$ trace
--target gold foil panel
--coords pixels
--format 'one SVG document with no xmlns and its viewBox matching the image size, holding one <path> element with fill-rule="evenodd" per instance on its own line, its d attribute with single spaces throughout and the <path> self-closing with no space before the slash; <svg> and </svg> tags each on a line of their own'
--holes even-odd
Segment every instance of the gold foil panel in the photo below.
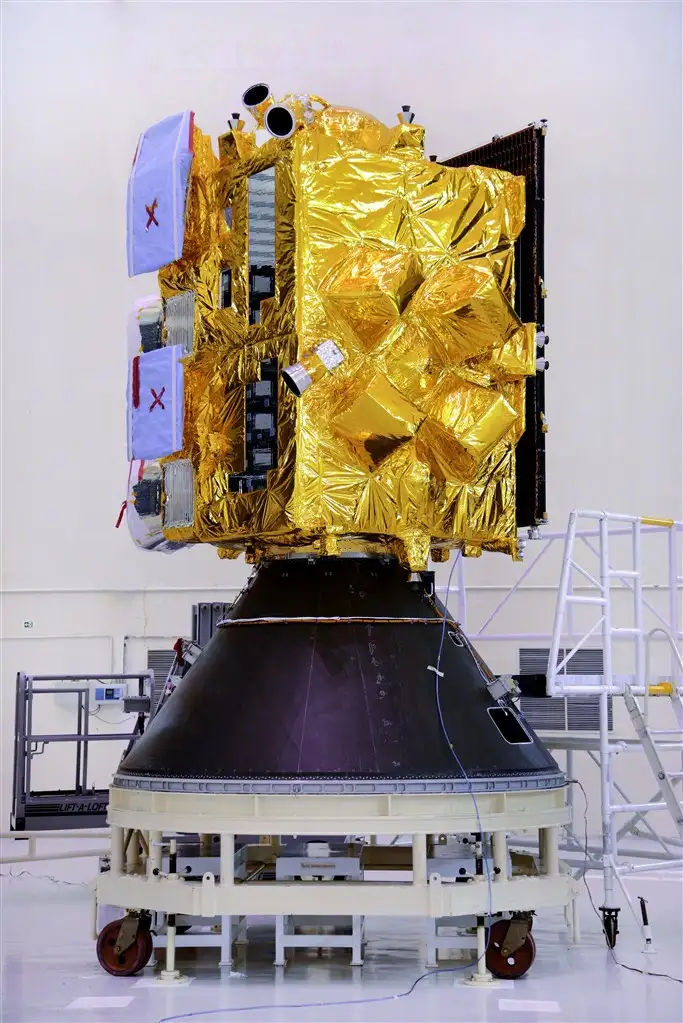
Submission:
<svg viewBox="0 0 683 1023">
<path fill-rule="evenodd" d="M 423 128 L 404 124 L 389 128 L 367 113 L 327 106 L 286 141 L 271 140 L 258 148 L 253 136 L 236 129 L 220 137 L 220 160 L 197 128 L 183 259 L 159 272 L 162 297 L 189 290 L 195 293 L 195 346 L 185 361 L 185 439 L 179 458 L 191 458 L 195 472 L 195 524 L 181 538 L 216 544 L 224 558 L 246 550 L 249 559 L 281 555 L 294 547 L 311 553 L 392 552 L 413 568 L 425 568 L 431 546 L 443 558 L 451 545 L 475 555 L 485 549 L 516 553 L 514 449 L 524 427 L 525 378 L 535 372 L 535 324 L 523 325 L 514 312 L 514 243 L 524 223 L 524 179 L 483 168 L 449 169 L 422 158 Z M 303 359 L 313 382 L 297 399 L 280 379 L 277 390 L 277 468 L 268 471 L 266 487 L 244 494 L 231 489 L 231 475 L 245 472 L 246 386 L 258 381 L 262 359 L 277 358 L 280 370 Z M 261 303 L 261 322 L 249 325 L 248 177 L 275 166 L 275 295 Z M 338 347 L 344 362 L 325 374 L 314 351 L 327 340 Z M 220 273 L 231 270 L 231 307 L 220 308 Z"/>
</svg>

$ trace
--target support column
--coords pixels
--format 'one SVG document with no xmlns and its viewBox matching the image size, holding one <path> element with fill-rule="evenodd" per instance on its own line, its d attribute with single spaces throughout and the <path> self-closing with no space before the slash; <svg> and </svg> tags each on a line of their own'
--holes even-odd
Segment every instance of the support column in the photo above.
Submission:
<svg viewBox="0 0 683 1023">
<path fill-rule="evenodd" d="M 149 834 L 148 876 L 155 877 L 161 872 L 162 864 L 162 832 L 151 830 Z M 158 873 L 154 874 L 155 869 Z"/>
<path fill-rule="evenodd" d="M 140 845 L 139 834 L 137 830 L 132 830 L 130 833 L 126 851 L 126 859 L 127 873 L 132 874 L 139 873 L 141 859 L 140 854 Z"/>
<path fill-rule="evenodd" d="M 469 986 L 497 986 L 499 982 L 493 978 L 493 976 L 488 970 L 486 964 L 486 944 L 487 932 L 485 924 L 485 919 L 482 917 L 477 917 L 477 955 L 476 972 L 469 977 L 465 982 Z"/>
<path fill-rule="evenodd" d="M 579 944 L 581 940 L 579 905 L 579 901 L 577 896 L 574 896 L 571 903 L 571 909 L 572 913 L 571 917 L 572 923 L 572 940 L 574 944 Z"/>
<path fill-rule="evenodd" d="M 615 887 L 615 878 L 612 859 L 614 850 L 613 839 L 614 838 L 612 804 L 613 772 L 612 754 L 609 749 L 608 716 L 608 694 L 605 688 L 599 695 L 600 717 L 600 743 L 601 801 L 604 904 L 608 909 L 617 909 L 617 897 Z"/>
<path fill-rule="evenodd" d="M 220 834 L 220 888 L 230 888 L 234 886 L 234 861 L 235 851 L 234 834 Z M 221 918 L 221 944 L 220 967 L 231 967 L 233 963 L 232 954 L 232 939 L 233 935 L 232 916 L 224 914 Z"/>
<path fill-rule="evenodd" d="M 556 826 L 552 826 L 544 829 L 540 829 L 540 834 L 544 835 L 544 862 L 545 874 L 551 876 L 559 874 L 558 835 L 558 830 Z"/>
<path fill-rule="evenodd" d="M 159 976 L 159 981 L 169 983 L 186 982 L 186 977 L 182 976 L 176 967 L 176 914 L 166 914 L 167 923 L 166 932 L 167 939 L 165 967 L 161 972 Z"/>
<path fill-rule="evenodd" d="M 364 925 L 364 917 L 356 915 L 352 917 L 352 950 L 351 967 L 359 967 L 363 966 L 363 947 Z"/>
<path fill-rule="evenodd" d="M 601 804 L 603 861 L 604 909 L 610 911 L 618 910 L 613 862 L 612 858 L 616 851 L 613 844 L 614 833 L 612 804 L 613 792 L 613 764 L 608 726 L 609 695 L 608 688 L 612 686 L 613 678 L 612 653 L 612 630 L 610 592 L 611 574 L 609 560 L 609 520 L 603 515 L 599 522 L 600 544 L 600 580 L 602 596 L 604 600 L 602 619 L 603 660 L 602 685 L 599 693 L 600 731 Z M 613 919 L 616 927 L 616 915 L 603 913 L 603 919 Z"/>
<path fill-rule="evenodd" d="M 160 980 L 167 982 L 174 982 L 185 981 L 176 967 L 175 957 L 176 953 L 176 913 L 167 913 L 166 917 L 167 927 L 167 939 L 165 968 L 160 975 Z M 171 838 L 169 849 L 169 862 L 168 881 L 177 881 L 177 847 L 176 838 Z"/>
<path fill-rule="evenodd" d="M 234 885 L 234 857 L 235 853 L 234 844 L 234 835 L 230 834 L 220 834 L 220 882 L 221 886 L 225 887 Z"/>
<path fill-rule="evenodd" d="M 285 917 L 281 915 L 276 915 L 275 920 L 275 954 L 274 965 L 277 967 L 284 967 L 286 964 L 284 945 L 285 925 Z"/>
<path fill-rule="evenodd" d="M 221 916 L 221 937 L 219 966 L 231 968 L 233 964 L 232 953 L 232 939 L 233 933 L 232 920 L 232 916 L 226 915 Z"/>
<path fill-rule="evenodd" d="M 492 837 L 494 877 L 493 881 L 499 883 L 508 880 L 507 861 L 507 836 L 505 832 L 493 832 Z"/>
<path fill-rule="evenodd" d="M 122 828 L 116 825 L 112 825 L 111 830 L 111 875 L 117 878 L 123 874 L 124 860 L 124 832 Z"/>
<path fill-rule="evenodd" d="M 426 834 L 413 834 L 413 885 L 426 885 L 427 881 L 427 859 L 426 838 Z"/>
<path fill-rule="evenodd" d="M 538 832 L 539 854 L 539 872 L 543 875 L 546 871 L 546 840 L 545 829 L 539 827 Z"/>
</svg>

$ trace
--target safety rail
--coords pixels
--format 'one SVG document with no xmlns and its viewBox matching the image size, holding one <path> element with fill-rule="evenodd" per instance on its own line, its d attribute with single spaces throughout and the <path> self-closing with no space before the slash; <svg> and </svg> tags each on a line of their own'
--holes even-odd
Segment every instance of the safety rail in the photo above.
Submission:
<svg viewBox="0 0 683 1023">
<path fill-rule="evenodd" d="M 644 927 L 630 900 L 622 878 L 635 870 L 631 858 L 647 858 L 635 868 L 658 870 L 683 867 L 679 786 L 683 784 L 683 771 L 666 769 L 661 758 L 679 752 L 683 768 L 683 622 L 681 618 L 681 542 L 683 521 L 588 510 L 572 511 L 565 533 L 530 530 L 526 553 L 534 556 L 504 594 L 480 614 L 481 625 L 468 619 L 467 559 L 459 559 L 453 596 L 457 618 L 474 644 L 506 643 L 524 647 L 547 647 L 546 694 L 567 700 L 594 697 L 598 705 L 595 731 L 568 732 L 566 727 L 540 734 L 549 749 L 565 751 L 567 777 L 575 778 L 575 756 L 582 752 L 600 769 L 601 837 L 598 845 L 585 846 L 581 827 L 566 826 L 564 848 L 579 854 L 584 865 L 577 872 L 598 868 L 603 872 L 605 933 L 616 941 L 616 922 L 619 909 L 618 888 L 640 928 Z M 514 597 L 529 597 L 537 587 L 538 573 L 552 561 L 562 548 L 554 616 L 544 620 L 545 607 L 534 605 L 541 629 L 535 632 L 495 631 Z M 614 778 L 615 756 L 622 754 L 645 756 L 655 781 L 653 796 L 644 802 L 632 800 Z M 679 727 L 667 729 L 650 729 L 648 716 L 652 699 L 670 698 Z M 610 705 L 613 698 L 623 698 L 634 728 L 633 738 L 616 738 L 610 729 Z M 576 674 L 576 653 L 585 649 L 602 658 L 601 674 Z M 651 647 L 670 647 L 669 674 L 651 675 Z M 656 822 L 663 812 L 672 816 L 676 832 L 671 836 Z M 641 847 L 624 844 L 634 834 L 649 841 Z M 568 786 L 567 802 L 573 809 L 576 798 L 574 786 Z M 642 716 L 637 699 L 643 698 Z"/>
<path fill-rule="evenodd" d="M 90 732 L 90 682 L 108 683 L 126 681 L 137 681 L 139 698 L 153 689 L 154 673 L 146 671 L 133 674 L 35 675 L 18 672 L 16 683 L 14 758 L 11 824 L 14 831 L 25 833 L 26 825 L 52 832 L 70 821 L 82 826 L 105 825 L 108 796 L 108 789 L 97 789 L 89 784 L 89 745 L 92 741 L 127 743 L 127 751 L 143 732 L 145 713 L 137 713 L 132 731 L 96 733 Z M 75 747 L 74 782 L 71 790 L 34 791 L 32 787 L 32 761 L 51 743 L 69 743 Z M 34 733 L 33 728 L 33 703 L 36 696 L 75 695 L 76 731 L 68 733 Z"/>
<path fill-rule="evenodd" d="M 669 772 L 662 761 L 662 750 L 679 749 L 683 767 L 683 659 L 679 645 L 681 638 L 681 587 L 679 538 L 683 530 L 683 522 L 579 509 L 569 515 L 547 671 L 547 694 L 554 697 L 596 695 L 599 700 L 599 743 L 597 760 L 600 770 L 604 903 L 601 908 L 607 941 L 612 946 L 616 940 L 619 905 L 617 886 L 648 942 L 644 923 L 639 920 L 622 877 L 637 868 L 619 861 L 619 841 L 641 821 L 666 854 L 660 862 L 639 865 L 642 870 L 682 866 L 683 806 L 677 786 L 683 778 L 683 771 Z M 608 724 L 609 698 L 622 696 L 636 735 L 636 746 L 643 752 L 659 788 L 647 802 L 631 802 L 614 780 L 613 757 L 620 752 L 619 744 L 611 741 Z M 666 535 L 667 549 L 667 618 L 643 596 L 643 540 L 652 535 Z M 594 636 L 600 640 L 604 669 L 587 684 L 584 678 L 579 685 L 566 670 L 571 658 Z M 654 636 L 663 636 L 670 648 L 670 679 L 652 684 L 650 673 L 650 647 Z M 649 700 L 653 696 L 670 698 L 676 717 L 677 728 L 655 731 L 648 727 Z M 615 625 L 613 601 L 616 586 L 626 587 L 633 597 L 630 623 Z M 647 819 L 647 813 L 668 811 L 679 837 L 663 839 Z M 615 641 L 631 642 L 633 674 L 615 674 Z M 630 560 L 626 567 L 614 567 L 614 539 L 618 536 L 630 538 Z M 577 550 L 579 542 L 589 549 L 598 561 L 598 571 L 595 575 L 578 562 Z M 573 586 L 576 573 L 588 584 L 589 593 L 577 595 Z M 589 623 L 577 628 L 574 607 L 584 607 Z M 560 660 L 560 647 L 568 635 L 572 644 Z M 618 830 L 617 821 L 622 814 L 629 814 L 628 822 Z M 597 529 L 579 529 L 584 522 L 598 522 Z M 616 787 L 625 802 L 617 803 L 613 794 Z M 597 548 L 589 539 L 591 533 L 598 538 Z M 657 623 L 651 628 L 647 616 L 653 616 Z M 638 696 L 645 697 L 643 710 L 638 703 Z M 666 736 L 668 741 L 659 741 L 657 735 Z"/>
<path fill-rule="evenodd" d="M 565 544 L 547 672 L 547 691 L 550 696 L 584 695 L 588 694 L 623 695 L 626 683 L 624 677 L 613 675 L 615 639 L 633 642 L 633 685 L 637 691 L 644 691 L 649 684 L 646 674 L 646 635 L 655 635 L 655 629 L 648 629 L 644 619 L 647 611 L 657 619 L 656 631 L 664 634 L 672 647 L 670 666 L 672 683 L 679 689 L 683 686 L 683 665 L 677 643 L 682 637 L 680 615 L 679 537 L 683 530 L 683 523 L 670 519 L 657 519 L 597 511 L 577 510 L 570 514 Z M 667 536 L 668 571 L 665 587 L 668 594 L 668 621 L 643 595 L 643 537 L 663 533 Z M 566 672 L 568 661 L 594 636 L 600 636 L 603 653 L 603 672 L 594 685 L 576 684 Z M 615 583 L 630 590 L 633 598 L 632 624 L 616 626 L 613 622 L 612 601 Z M 631 564 L 623 568 L 613 568 L 611 554 L 612 540 L 618 536 L 629 536 L 631 540 Z M 599 574 L 597 578 L 580 564 L 577 557 L 578 540 L 583 542 L 599 561 Z M 577 605 L 595 609 L 594 620 L 588 628 L 577 629 L 573 611 Z M 587 581 L 593 593 L 577 595 L 574 591 L 574 571 Z M 575 641 L 562 660 L 558 662 L 559 650 L 566 635 Z M 582 530 L 577 527 L 582 520 L 599 521 L 597 530 Z M 595 534 L 600 542 L 597 549 L 587 538 Z"/>
<path fill-rule="evenodd" d="M 71 848 L 65 851 L 51 851 L 37 852 L 37 843 L 41 840 L 60 840 L 69 839 L 75 842 L 86 840 L 108 841 L 111 831 L 107 828 L 94 830 L 69 830 L 6 832 L 0 832 L 0 842 L 27 842 L 28 848 L 26 855 L 0 855 L 0 865 L 28 863 L 57 860 L 69 860 L 77 858 L 89 858 L 109 855 L 109 846 L 84 849 L 80 847 Z"/>
</svg>

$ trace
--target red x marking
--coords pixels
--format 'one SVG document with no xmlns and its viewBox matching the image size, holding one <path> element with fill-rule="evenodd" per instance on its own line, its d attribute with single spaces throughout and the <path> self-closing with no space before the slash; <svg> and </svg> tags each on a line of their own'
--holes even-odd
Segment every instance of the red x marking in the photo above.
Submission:
<svg viewBox="0 0 683 1023">
<path fill-rule="evenodd" d="M 160 405 L 161 409 L 165 411 L 165 406 L 161 400 L 165 392 L 165 385 L 158 395 L 154 388 L 150 389 L 152 396 L 153 394 L 154 399 L 153 403 L 149 406 L 149 413 L 153 410 L 157 404 Z"/>
<path fill-rule="evenodd" d="M 149 231 L 150 226 L 151 226 L 153 222 L 156 226 L 160 226 L 155 216 L 155 212 L 158 206 L 158 201 L 156 197 L 151 205 L 152 206 L 145 206 L 146 211 L 148 215 L 148 220 L 146 226 L 146 231 Z"/>
</svg>

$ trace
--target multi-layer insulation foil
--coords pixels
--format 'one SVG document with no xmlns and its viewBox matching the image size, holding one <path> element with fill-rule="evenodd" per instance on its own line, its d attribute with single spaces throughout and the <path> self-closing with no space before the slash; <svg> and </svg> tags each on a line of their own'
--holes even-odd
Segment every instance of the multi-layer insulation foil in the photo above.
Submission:
<svg viewBox="0 0 683 1023">
<path fill-rule="evenodd" d="M 524 378 L 536 372 L 535 324 L 523 324 L 513 310 L 514 243 L 524 224 L 524 179 L 485 167 L 447 168 L 423 157 L 423 128 L 402 122 L 392 130 L 361 111 L 329 107 L 300 119 L 297 131 L 259 146 L 241 124 L 220 138 L 217 157 L 208 138 L 194 126 L 181 258 L 159 269 L 163 305 L 160 345 L 174 347 L 183 356 L 184 424 L 177 451 L 155 453 L 183 461 L 184 500 L 194 520 L 183 524 L 176 511 L 163 522 L 163 535 L 172 542 L 211 543 L 227 558 L 246 551 L 250 561 L 296 551 L 334 555 L 345 551 L 392 552 L 415 571 L 460 546 L 468 555 L 486 548 L 516 554 L 514 448 L 524 428 Z M 162 227 L 164 210 L 154 173 L 137 206 L 146 211 L 147 234 Z M 163 509 L 177 508 L 178 497 L 164 491 L 173 473 L 161 476 Z M 149 416 L 161 413 L 154 396 L 143 394 Z M 189 505 L 186 494 L 190 479 L 195 492 Z"/>
</svg>

